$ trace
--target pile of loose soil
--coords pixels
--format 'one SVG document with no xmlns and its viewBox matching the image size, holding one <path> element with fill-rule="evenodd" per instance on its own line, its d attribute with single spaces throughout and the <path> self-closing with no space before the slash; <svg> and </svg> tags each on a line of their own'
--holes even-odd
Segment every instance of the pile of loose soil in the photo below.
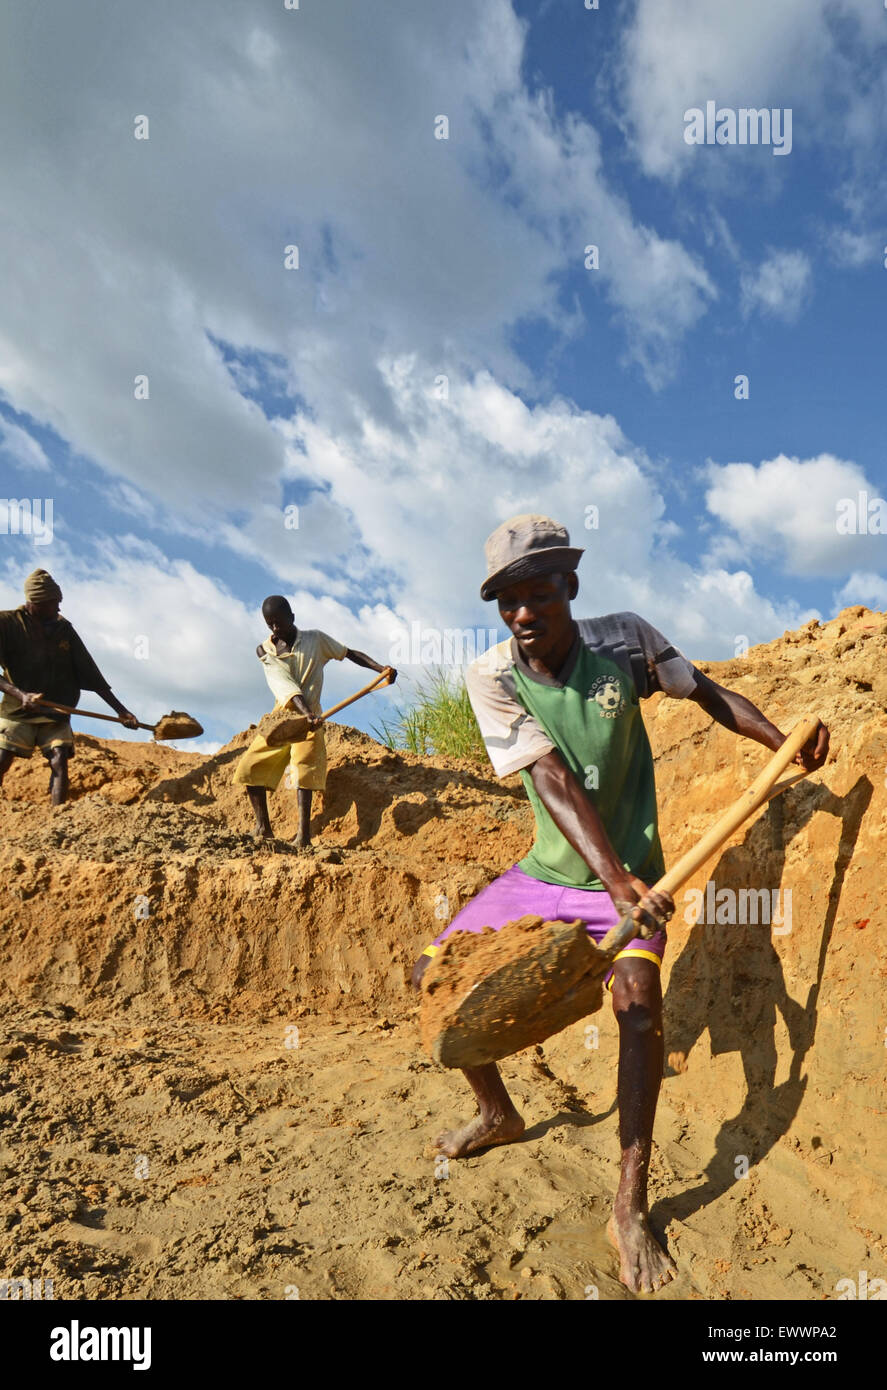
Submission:
<svg viewBox="0 0 887 1390">
<path fill-rule="evenodd" d="M 184 739 L 198 737 L 204 733 L 202 725 L 185 712 L 179 711 L 172 711 L 160 718 L 154 728 L 154 737 L 157 741 Z"/>
<path fill-rule="evenodd" d="M 447 1067 L 477 1067 L 507 1056 L 538 1043 L 601 1007 L 603 978 L 609 962 L 590 939 L 583 923 L 546 922 L 539 916 L 528 915 L 504 924 L 498 931 L 486 927 L 479 934 L 455 933 L 446 940 L 422 980 L 421 1032 L 423 1044 L 429 1057 Z"/>
</svg>

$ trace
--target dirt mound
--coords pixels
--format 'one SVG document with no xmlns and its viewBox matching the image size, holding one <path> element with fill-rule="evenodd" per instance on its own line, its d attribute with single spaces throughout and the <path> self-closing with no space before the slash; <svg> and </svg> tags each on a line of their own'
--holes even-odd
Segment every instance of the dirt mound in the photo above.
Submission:
<svg viewBox="0 0 887 1390">
<path fill-rule="evenodd" d="M 405 1009 L 404 977 L 413 959 L 457 909 L 495 876 L 496 854 L 521 855 L 532 823 L 519 783 L 503 788 L 486 770 L 453 760 L 424 760 L 390 751 L 348 727 L 332 726 L 328 734 L 330 772 L 327 791 L 317 802 L 315 847 L 300 854 L 291 841 L 297 830 L 296 797 L 284 787 L 271 800 L 275 842 L 256 842 L 246 793 L 230 781 L 235 763 L 255 731 L 247 730 L 210 758 L 156 746 L 78 738 L 70 803 L 54 811 L 48 804 L 42 759 L 12 766 L 0 807 L 0 863 L 15 909 L 0 953 L 4 986 L 18 997 L 102 1012 L 110 1004 L 140 1010 L 291 1010 L 294 991 L 303 1009 L 364 1001 Z"/>
<path fill-rule="evenodd" d="M 589 1186 L 610 1192 L 616 1143 L 612 1120 L 617 1032 L 608 1008 L 507 1064 L 519 1101 L 540 1113 L 524 1144 L 453 1167 L 452 1173 L 484 1174 L 488 1228 L 414 1153 L 410 1106 L 438 1129 L 438 1111 L 464 1109 L 459 1077 L 433 1069 L 417 1054 L 416 1006 L 406 986 L 411 963 L 461 905 L 528 848 L 533 820 L 518 778 L 500 783 L 490 769 L 392 752 L 349 727 L 330 726 L 328 792 L 316 799 L 316 853 L 294 853 L 296 797 L 284 788 L 270 802 L 277 843 L 255 843 L 245 793 L 230 782 L 249 729 L 214 756 L 79 736 L 68 806 L 51 811 L 41 758 L 10 768 L 0 801 L 0 871 L 5 885 L 0 987 L 18 1034 L 0 1047 L 0 1111 L 24 1116 L 24 1148 L 0 1181 L 22 1251 L 59 1251 L 53 1220 L 78 1228 L 67 1277 L 76 1293 L 142 1289 L 139 1271 L 155 1263 L 155 1293 L 184 1288 L 221 1295 L 202 1270 L 216 1266 L 218 1212 L 244 1197 L 225 1290 L 251 1296 L 275 1294 L 278 1265 L 317 1296 L 510 1297 L 514 1270 L 539 1297 L 583 1296 L 577 1277 L 617 1295 Z M 686 1279 L 674 1297 L 831 1297 L 836 1278 L 884 1275 L 882 1194 L 887 1183 L 883 987 L 887 973 L 881 870 L 887 828 L 887 619 L 856 607 L 723 663 L 704 663 L 715 679 L 748 695 L 782 728 L 818 713 L 832 729 L 832 755 L 820 772 L 768 805 L 678 897 L 663 975 L 669 1055 L 653 1159 L 653 1219 L 671 1232 Z M 759 770 L 768 754 L 712 724 L 691 702 L 654 698 L 643 709 L 656 759 L 661 827 L 668 862 L 687 849 Z M 206 1184 L 206 1226 L 191 1262 L 167 1277 L 165 1200 L 181 1183 Z M 84 1126 L 106 1146 L 88 1154 L 94 1196 L 74 1195 L 62 1215 L 46 1216 L 37 1177 L 78 1164 Z M 156 1134 L 163 1181 L 141 1210 L 157 1213 L 150 1230 L 136 1220 L 144 1192 L 121 1168 Z M 253 1053 L 257 1030 L 314 1038 L 314 1053 L 282 1052 L 258 1077 Z M 236 1188 L 241 1138 L 249 1130 L 250 1164 L 282 1165 L 273 1194 Z M 283 1171 L 296 1141 L 309 1192 L 327 1192 L 327 1218 Z M 390 1193 L 359 1137 L 371 1132 L 398 1174 Z M 274 1233 L 292 1221 L 305 1233 L 301 1256 L 275 1254 Z M 560 1219 L 592 1224 L 590 1273 Z M 328 1217 L 341 1199 L 343 1164 L 355 1178 L 344 1228 Z M 96 1211 L 118 1212 L 119 1245 L 99 1240 Z M 399 1231 L 411 1248 L 399 1259 L 385 1232 Z"/>
</svg>

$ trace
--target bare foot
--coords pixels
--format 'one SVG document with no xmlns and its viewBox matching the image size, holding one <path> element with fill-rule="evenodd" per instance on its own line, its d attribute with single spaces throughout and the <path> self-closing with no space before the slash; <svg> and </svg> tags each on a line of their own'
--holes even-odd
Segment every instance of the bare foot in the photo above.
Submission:
<svg viewBox="0 0 887 1390">
<path fill-rule="evenodd" d="M 607 1233 L 620 1258 L 619 1280 L 632 1292 L 655 1292 L 676 1275 L 676 1266 L 656 1239 L 649 1227 L 645 1213 L 620 1207 L 618 1201 L 607 1227 Z"/>
<path fill-rule="evenodd" d="M 436 1151 L 455 1158 L 464 1156 L 484 1148 L 514 1141 L 524 1132 L 525 1122 L 516 1110 L 506 1115 L 494 1115 L 488 1120 L 479 1115 L 461 1128 L 442 1133 L 435 1142 Z"/>
<path fill-rule="evenodd" d="M 256 826 L 252 834 L 253 839 L 257 841 L 269 840 L 273 840 L 275 837 L 270 827 L 266 828 Z"/>
<path fill-rule="evenodd" d="M 299 850 L 307 849 L 311 848 L 312 842 L 310 837 L 303 837 L 300 831 L 292 838 L 292 844 Z"/>
</svg>

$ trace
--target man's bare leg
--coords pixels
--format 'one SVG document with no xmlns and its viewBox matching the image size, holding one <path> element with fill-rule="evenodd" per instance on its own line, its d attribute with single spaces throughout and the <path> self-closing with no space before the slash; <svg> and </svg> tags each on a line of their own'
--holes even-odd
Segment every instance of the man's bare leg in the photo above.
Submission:
<svg viewBox="0 0 887 1390">
<path fill-rule="evenodd" d="M 0 751 L 0 785 L 1 787 L 6 772 L 11 765 L 15 755 L 6 748 Z"/>
<path fill-rule="evenodd" d="M 473 1091 L 478 1105 L 478 1116 L 460 1128 L 444 1132 L 435 1140 L 435 1149 L 449 1157 L 462 1157 L 486 1147 L 511 1142 L 519 1137 L 525 1129 L 525 1122 L 511 1101 L 495 1062 L 482 1067 L 462 1070 Z M 415 963 L 412 974 L 413 989 L 420 990 L 422 977 L 432 958 L 424 954 Z"/>
<path fill-rule="evenodd" d="M 299 827 L 294 843 L 301 848 L 307 847 L 311 842 L 310 823 L 311 817 L 312 789 L 298 788 L 297 793 L 297 799 L 299 815 Z"/>
<path fill-rule="evenodd" d="M 68 749 L 60 747 L 52 748 L 49 754 L 49 761 L 51 772 L 49 788 L 52 804 L 57 806 L 65 803 L 67 798 L 69 782 L 68 777 Z"/>
<path fill-rule="evenodd" d="M 259 786 L 247 786 L 246 791 L 255 816 L 255 838 L 273 839 L 273 834 L 269 817 L 267 797 L 267 788 Z"/>
<path fill-rule="evenodd" d="M 513 1142 L 524 1132 L 525 1122 L 511 1101 L 495 1062 L 478 1068 L 463 1069 L 463 1074 L 473 1090 L 478 1106 L 478 1115 L 463 1127 L 441 1133 L 435 1141 L 435 1149 L 449 1157 L 462 1157 L 485 1147 Z"/>
<path fill-rule="evenodd" d="M 648 1225 L 647 1184 L 654 1118 L 663 1069 L 662 1001 L 659 968 L 641 957 L 618 959 L 614 967 L 613 1004 L 620 1032 L 618 1083 L 620 1142 L 622 1153 L 621 1175 L 608 1232 L 620 1256 L 620 1280 L 633 1292 L 655 1291 L 675 1275 L 675 1265 L 659 1244 Z"/>
</svg>

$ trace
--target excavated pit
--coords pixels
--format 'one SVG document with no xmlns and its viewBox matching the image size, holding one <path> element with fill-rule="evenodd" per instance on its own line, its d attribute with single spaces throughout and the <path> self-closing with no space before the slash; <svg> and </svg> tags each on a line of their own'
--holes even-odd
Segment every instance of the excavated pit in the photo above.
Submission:
<svg viewBox="0 0 887 1390">
<path fill-rule="evenodd" d="M 603 1233 L 619 1156 L 614 1111 L 617 1030 L 609 1007 L 502 1065 L 529 1128 L 522 1142 L 438 1170 L 429 1145 L 440 1129 L 473 1111 L 459 1076 L 428 1064 L 418 1047 L 417 1002 L 407 984 L 414 959 L 459 907 L 528 849 L 533 822 L 518 778 L 499 784 L 487 767 L 392 752 L 351 728 L 329 726 L 329 785 L 316 802 L 314 853 L 295 852 L 296 796 L 284 790 L 270 799 L 276 842 L 254 842 L 247 798 L 229 779 L 253 728 L 213 756 L 78 735 L 69 805 L 50 809 L 43 758 L 14 764 L 0 799 L 2 896 L 0 1088 L 0 1273 L 56 1279 L 56 1297 L 282 1297 L 290 1284 L 308 1298 L 541 1298 L 628 1296 L 618 1283 Z M 815 712 L 832 728 L 830 762 L 758 814 L 679 895 L 663 971 L 666 1065 L 651 1173 L 652 1220 L 667 1233 L 681 1273 L 662 1298 L 833 1298 L 837 1279 L 887 1276 L 884 986 L 887 967 L 882 888 L 887 802 L 887 619 L 855 607 L 723 663 L 703 664 L 712 677 L 752 698 L 781 728 Z M 686 850 L 766 762 L 767 751 L 715 727 L 695 704 L 656 697 L 643 708 L 654 751 L 666 860 Z"/>
</svg>

